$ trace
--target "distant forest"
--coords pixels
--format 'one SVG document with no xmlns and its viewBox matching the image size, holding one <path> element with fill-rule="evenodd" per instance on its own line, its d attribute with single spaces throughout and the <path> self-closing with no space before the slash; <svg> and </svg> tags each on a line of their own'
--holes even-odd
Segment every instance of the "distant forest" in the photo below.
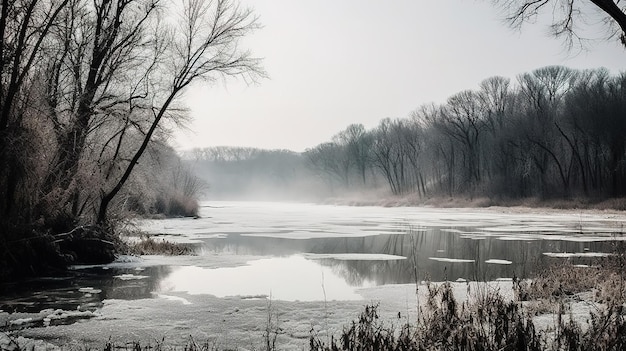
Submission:
<svg viewBox="0 0 626 351">
<path fill-rule="evenodd" d="M 420 107 L 407 118 L 385 118 L 374 128 L 367 130 L 362 124 L 352 124 L 328 141 L 301 153 L 225 147 L 193 150 L 183 156 L 210 186 L 209 196 L 222 197 L 236 193 L 241 196 L 254 188 L 254 195 L 303 196 L 314 198 L 385 189 L 393 195 L 417 194 L 422 197 L 437 196 L 484 196 L 494 198 L 560 198 L 581 197 L 601 199 L 626 196 L 626 74 L 611 75 L 606 69 L 578 70 L 560 66 L 549 66 L 519 75 L 516 80 L 495 76 L 482 81 L 477 90 L 465 90 L 453 95 L 444 104 L 427 104 Z M 261 194 L 259 189 L 264 189 L 269 193 Z"/>
</svg>

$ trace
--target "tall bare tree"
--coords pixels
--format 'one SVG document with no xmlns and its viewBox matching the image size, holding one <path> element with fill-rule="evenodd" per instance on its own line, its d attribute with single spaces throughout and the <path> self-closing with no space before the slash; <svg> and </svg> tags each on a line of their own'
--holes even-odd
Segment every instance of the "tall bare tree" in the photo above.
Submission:
<svg viewBox="0 0 626 351">
<path fill-rule="evenodd" d="M 150 83 L 157 84 L 160 88 L 151 95 L 152 106 L 150 110 L 152 120 L 140 146 L 136 150 L 118 180 L 108 189 L 103 189 L 96 222 L 101 223 L 106 222 L 108 206 L 125 184 L 164 118 L 171 113 L 171 109 L 186 88 L 196 81 L 210 82 L 221 77 L 247 77 L 254 80 L 264 75 L 259 59 L 253 58 L 249 52 L 240 50 L 240 40 L 258 27 L 257 19 L 250 10 L 242 7 L 230 0 L 219 0 L 207 2 L 200 0 L 188 0 L 184 2 L 179 23 L 162 34 L 170 39 L 162 68 L 161 77 Z"/>
<path fill-rule="evenodd" d="M 3 0 L 0 9 L 0 199 L 1 216 L 5 221 L 14 214 L 16 191 L 26 171 L 26 167 L 23 162 L 23 155 L 18 148 L 27 143 L 23 119 L 29 109 L 31 88 L 35 74 L 38 70 L 37 63 L 42 57 L 42 49 L 52 29 L 57 25 L 61 13 L 67 5 L 69 0 L 46 1 L 30 0 Z"/>
</svg>

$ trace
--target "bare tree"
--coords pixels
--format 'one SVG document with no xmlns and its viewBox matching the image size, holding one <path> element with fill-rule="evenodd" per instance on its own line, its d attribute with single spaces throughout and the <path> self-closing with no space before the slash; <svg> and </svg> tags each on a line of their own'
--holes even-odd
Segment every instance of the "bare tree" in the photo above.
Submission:
<svg viewBox="0 0 626 351">
<path fill-rule="evenodd" d="M 345 147 L 347 155 L 346 166 L 354 165 L 361 179 L 363 185 L 366 185 L 366 172 L 369 166 L 370 157 L 369 152 L 372 140 L 370 135 L 366 132 L 365 127 L 361 124 L 351 124 L 343 131 L 338 134 L 333 138 L 335 142 Z"/>
<path fill-rule="evenodd" d="M 505 122 L 504 120 L 511 101 L 510 96 L 510 79 L 504 77 L 496 76 L 483 80 L 480 84 L 479 99 L 486 114 L 486 117 L 490 132 L 494 135 L 498 129 L 502 129 Z"/>
<path fill-rule="evenodd" d="M 387 181 L 393 194 L 397 195 L 406 194 L 415 189 L 418 184 L 419 174 L 419 166 L 417 160 L 421 147 L 421 142 L 419 126 L 413 120 L 399 119 L 393 119 L 386 118 L 381 121 L 379 125 L 372 133 L 373 137 L 372 150 L 372 162 L 380 171 Z"/>
<path fill-rule="evenodd" d="M 138 161 L 146 149 L 161 122 L 168 114 L 183 91 L 195 81 L 212 81 L 220 77 L 239 77 L 244 76 L 254 80 L 265 75 L 258 59 L 251 57 L 249 52 L 240 50 L 239 41 L 246 35 L 258 27 L 256 18 L 249 9 L 245 9 L 230 0 L 219 0 L 208 2 L 200 0 L 186 0 L 184 4 L 179 25 L 163 35 L 169 34 L 171 40 L 164 65 L 159 82 L 161 86 L 152 96 L 152 120 L 141 144 L 127 164 L 121 177 L 108 189 L 103 189 L 96 222 L 103 224 L 106 220 L 107 210 L 110 203 L 126 183 Z"/>
<path fill-rule="evenodd" d="M 58 23 L 60 14 L 67 5 L 69 0 L 46 1 L 28 0 L 3 0 L 0 9 L 0 199 L 1 217 L 6 219 L 11 216 L 14 208 L 16 191 L 23 179 L 26 168 L 23 162 L 25 150 L 15 150 L 21 145 L 27 143 L 23 119 L 30 109 L 31 95 L 38 60 L 42 58 L 42 49 L 51 31 Z"/>
<path fill-rule="evenodd" d="M 347 188 L 349 184 L 349 173 L 351 161 L 349 159 L 345 145 L 341 145 L 334 142 L 326 142 L 305 151 L 305 155 L 309 166 L 323 178 L 333 190 L 333 179 L 338 180 L 341 185 Z"/>
<path fill-rule="evenodd" d="M 160 0 L 101 0 L 90 2 L 82 0 L 71 0 L 61 15 L 63 20 L 53 31 L 46 49 L 47 58 L 44 62 L 47 109 L 46 114 L 53 127 L 56 139 L 52 146 L 56 149 L 42 191 L 50 197 L 43 202 L 42 208 L 56 208 L 61 215 L 68 212 L 72 218 L 80 218 L 82 205 L 92 196 L 81 189 L 89 188 L 85 178 L 93 178 L 95 173 L 102 173 L 104 178 L 110 178 L 125 138 L 137 123 L 131 119 L 151 88 L 148 80 L 159 56 L 151 52 L 160 50 L 159 43 L 154 40 L 153 25 L 163 8 Z M 81 175 L 81 164 L 90 157 L 84 153 L 94 149 L 94 139 L 106 139 L 103 148 L 114 147 L 116 151 L 108 165 L 99 164 L 96 171 L 84 170 Z M 71 208 L 49 205 L 58 202 L 69 203 Z M 112 128 L 113 136 L 106 135 Z"/>
<path fill-rule="evenodd" d="M 579 0 L 491 0 L 507 11 L 507 21 L 514 27 L 520 28 L 524 23 L 535 20 L 543 11 L 551 12 L 553 21 L 550 27 L 552 34 L 558 38 L 564 37 L 569 48 L 577 42 L 581 45 L 585 38 L 580 32 L 579 25 L 590 23 L 586 18 L 593 14 L 594 10 L 602 14 L 607 33 L 607 38 L 618 37 L 626 48 L 626 8 L 617 0 L 591 0 L 587 1 Z"/>
<path fill-rule="evenodd" d="M 481 180 L 481 165 L 479 144 L 480 144 L 482 131 L 486 130 L 485 115 L 479 94 L 471 90 L 467 90 L 456 94 L 449 98 L 447 104 L 443 106 L 438 118 L 440 118 L 435 125 L 447 135 L 464 145 L 463 151 L 466 167 L 466 181 L 470 186 L 478 184 Z"/>
</svg>

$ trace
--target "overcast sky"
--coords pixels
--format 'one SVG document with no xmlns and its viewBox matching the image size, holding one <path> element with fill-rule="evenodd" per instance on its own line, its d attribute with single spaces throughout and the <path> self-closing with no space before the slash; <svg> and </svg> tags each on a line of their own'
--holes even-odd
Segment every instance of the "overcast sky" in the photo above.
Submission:
<svg viewBox="0 0 626 351">
<path fill-rule="evenodd" d="M 614 75 L 626 69 L 626 51 L 616 42 L 591 44 L 587 52 L 569 52 L 563 48 L 562 41 L 551 37 L 545 25 L 527 25 L 520 31 L 510 29 L 502 20 L 503 14 L 488 1 L 456 0 L 437 1 L 433 0 L 241 0 L 243 4 L 254 9 L 263 27 L 244 42 L 256 56 L 263 58 L 269 78 L 251 86 L 236 80 L 212 86 L 194 86 L 184 95 L 193 119 L 187 131 L 177 133 L 174 142 L 177 149 L 226 145 L 302 151 L 327 140 L 351 123 L 362 123 L 369 129 L 386 117 L 405 117 L 422 104 L 431 102 L 442 103 L 451 95 L 465 89 L 476 89 L 483 79 L 497 75 L 513 78 L 518 74 L 549 65 L 561 65 L 577 68 L 607 67 Z M 585 35 L 594 36 L 589 30 Z"/>
</svg>

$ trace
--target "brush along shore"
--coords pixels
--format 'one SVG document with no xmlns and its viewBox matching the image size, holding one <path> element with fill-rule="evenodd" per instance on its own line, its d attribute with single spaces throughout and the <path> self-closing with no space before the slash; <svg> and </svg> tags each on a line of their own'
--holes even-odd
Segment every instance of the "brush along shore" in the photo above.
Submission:
<svg viewBox="0 0 626 351">
<path fill-rule="evenodd" d="M 588 267 L 575 266 L 568 263 L 557 264 L 537 274 L 533 279 L 490 282 L 451 282 L 395 285 L 367 288 L 360 291 L 365 301 L 292 302 L 235 298 L 222 299 L 203 296 L 185 296 L 190 304 L 176 305 L 176 312 L 162 307 L 171 302 L 160 302 L 158 310 L 150 300 L 107 304 L 93 322 L 99 325 L 97 334 L 71 325 L 29 329 L 9 334 L 12 340 L 45 339 L 63 349 L 82 350 L 86 349 L 215 350 L 243 349 L 327 350 L 623 350 L 626 344 L 624 257 L 618 254 L 598 260 Z M 197 301 L 210 299 L 210 308 L 198 312 Z M 142 309 L 153 309 L 153 314 L 143 315 Z M 29 344 L 18 344 L 20 349 L 30 349 Z M 124 320 L 132 306 L 134 315 Z M 150 323 L 141 324 L 148 316 L 152 318 Z"/>
</svg>

